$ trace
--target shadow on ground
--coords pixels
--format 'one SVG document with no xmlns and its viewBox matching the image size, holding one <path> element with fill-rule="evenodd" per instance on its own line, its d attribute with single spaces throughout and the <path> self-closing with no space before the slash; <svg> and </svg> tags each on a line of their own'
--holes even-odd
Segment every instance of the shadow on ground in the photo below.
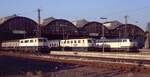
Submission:
<svg viewBox="0 0 150 77">
<path fill-rule="evenodd" d="M 21 75 L 26 74 L 31 72 L 33 73 L 37 73 L 37 71 L 43 72 L 47 73 L 45 72 L 58 72 L 56 71 L 71 69 L 79 67 L 84 67 L 80 65 L 70 64 L 63 63 L 57 62 L 49 62 L 35 61 L 27 59 L 24 59 L 12 57 L 0 56 L 0 76 L 15 75 Z"/>
</svg>

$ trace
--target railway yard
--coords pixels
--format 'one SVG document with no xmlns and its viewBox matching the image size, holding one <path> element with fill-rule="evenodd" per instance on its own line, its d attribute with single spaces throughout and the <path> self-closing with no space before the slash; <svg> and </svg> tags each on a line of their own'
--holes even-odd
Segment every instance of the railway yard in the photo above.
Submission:
<svg viewBox="0 0 150 77">
<path fill-rule="evenodd" d="M 89 52 L 76 52 L 56 51 L 51 51 L 51 53 L 49 54 L 31 54 L 27 53 L 21 54 L 23 53 L 7 52 L 0 52 L 0 56 L 1 56 L 0 60 L 1 64 L 0 63 L 0 68 L 2 68 L 0 71 L 1 72 L 0 75 L 3 76 L 10 77 L 8 74 L 12 75 L 16 74 L 24 77 L 25 76 L 37 77 L 37 75 L 41 77 L 50 77 L 48 76 L 55 77 L 149 77 L 150 75 L 150 58 L 149 53 L 143 54 L 145 53 L 113 53 L 105 52 L 107 53 Z M 4 57 L 7 58 L 7 61 L 5 61 Z M 9 65 L 11 63 L 12 64 L 11 66 Z M 7 76 L 5 73 L 7 72 Z M 17 63 L 15 62 L 16 60 L 17 62 Z M 8 66 L 5 65 L 7 65 L 8 63 Z M 15 68 L 17 67 L 18 69 Z"/>
<path fill-rule="evenodd" d="M 116 9 L 114 11 L 111 9 L 113 12 L 122 10 L 124 14 L 119 15 L 119 13 L 115 15 L 111 15 L 111 12 L 107 16 L 107 13 L 103 15 L 102 13 L 105 13 L 103 6 L 99 8 L 95 4 L 91 6 L 92 3 L 88 4 L 84 10 L 78 9 L 79 1 L 77 3 L 77 7 L 70 8 L 70 6 L 65 7 L 64 13 L 72 12 L 67 16 L 63 15 L 62 8 L 60 11 L 60 16 L 55 17 L 63 17 L 64 18 L 55 18 L 53 17 L 55 13 L 41 13 L 42 8 L 46 11 L 49 10 L 53 12 L 53 9 L 44 9 L 46 4 L 40 4 L 41 8 L 37 9 L 37 16 L 38 20 L 32 19 L 32 15 L 27 15 L 28 17 L 22 15 L 26 14 L 19 14 L 25 12 L 25 8 L 21 8 L 17 13 L 16 9 L 18 6 L 15 8 L 14 12 L 7 12 L 10 13 L 16 13 L 6 17 L 7 11 L 5 16 L 1 15 L 0 20 L 0 77 L 150 77 L 150 24 L 147 18 L 143 17 L 144 18 L 138 18 L 146 14 L 141 15 L 148 12 L 141 12 L 141 14 L 136 16 L 134 14 L 130 14 L 127 9 L 127 14 L 120 6 L 120 10 Z M 75 21 L 71 16 L 73 12 L 72 10 L 76 10 L 76 12 L 81 12 L 80 16 L 72 15 L 75 16 Z M 54 12 L 58 11 L 59 7 L 58 9 L 59 5 L 65 6 L 61 4 L 56 4 L 57 11 L 55 9 Z M 41 14 L 47 14 L 43 20 Z M 97 5 L 102 5 L 106 2 L 101 2 Z M 85 16 L 81 16 L 84 15 L 90 16 L 87 21 L 86 16 Z M 129 11 L 133 9 L 134 13 L 136 10 L 132 7 Z M 89 7 L 88 11 L 93 12 L 88 14 L 87 9 Z M 51 17 L 47 17 L 48 14 L 52 14 Z M 121 17 L 124 17 L 124 22 L 120 22 L 123 21 Z M 76 20 L 81 17 L 83 17 L 83 19 Z M 65 19 L 63 19 L 67 17 L 71 20 Z M 29 6 L 27 9 L 33 8 Z M 34 15 L 34 11 L 30 13 Z M 117 7 L 119 2 L 114 2 L 117 3 Z M 70 10 L 66 11 L 69 7 Z M 126 3 L 125 1 L 120 3 Z M 85 11 L 87 13 L 81 13 Z M 97 15 L 95 16 L 89 14 L 91 14 Z M 76 2 L 73 2 L 74 5 Z M 109 17 L 111 16 L 116 18 Z M 86 2 L 82 3 L 85 4 Z M 109 4 L 108 2 L 105 3 Z"/>
<path fill-rule="evenodd" d="M 9 39 L 1 40 L 0 44 L 0 76 L 3 77 L 57 77 L 126 77 L 146 77 L 150 76 L 150 53 L 145 50 L 146 53 L 141 52 L 144 50 L 138 50 L 144 46 L 144 41 L 143 43 L 142 39 L 137 40 L 128 38 L 121 37 L 117 38 L 103 38 L 105 37 L 100 35 L 96 38 L 92 37 L 86 37 L 82 36 L 78 35 L 64 39 L 64 34 L 60 34 L 63 32 L 59 32 L 57 36 L 61 36 L 57 38 L 47 37 L 40 37 L 42 36 L 35 37 L 16 39 Z M 71 30 L 72 32 L 72 28 L 76 31 L 77 28 L 72 27 Z M 66 29 L 68 29 L 65 27 L 61 27 Z M 18 37 L 16 36 L 14 35 L 14 37 Z M 75 34 L 70 34 L 73 35 Z"/>
</svg>

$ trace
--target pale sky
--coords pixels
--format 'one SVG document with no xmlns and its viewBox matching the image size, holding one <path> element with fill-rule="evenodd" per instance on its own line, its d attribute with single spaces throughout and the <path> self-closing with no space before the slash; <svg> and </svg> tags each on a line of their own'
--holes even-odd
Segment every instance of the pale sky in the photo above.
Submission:
<svg viewBox="0 0 150 77">
<path fill-rule="evenodd" d="M 39 8 L 43 11 L 41 11 L 41 16 L 44 20 L 44 18 L 52 17 L 50 16 L 60 19 L 66 19 L 70 21 L 81 19 L 86 19 L 90 21 L 99 21 L 104 22 L 98 18 L 103 17 L 107 18 L 107 21 L 117 20 L 122 22 L 123 24 L 124 22 L 124 16 L 126 15 L 130 16 L 128 18 L 128 22 L 132 24 L 136 24 L 137 25 L 143 29 L 145 29 L 147 23 L 150 22 L 150 0 L 0 0 L 0 15 L 1 17 L 16 14 L 22 16 L 28 17 L 36 21 L 37 17 L 37 8 Z"/>
</svg>

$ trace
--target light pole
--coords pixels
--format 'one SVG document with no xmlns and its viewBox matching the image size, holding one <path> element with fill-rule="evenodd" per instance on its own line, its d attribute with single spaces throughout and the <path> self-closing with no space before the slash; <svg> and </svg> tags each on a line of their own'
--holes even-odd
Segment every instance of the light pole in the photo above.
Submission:
<svg viewBox="0 0 150 77">
<path fill-rule="evenodd" d="M 117 28 L 118 34 L 118 38 L 117 39 L 118 41 L 119 42 L 120 39 L 120 30 L 121 29 Z M 119 46 L 121 44 L 119 43 L 118 43 L 118 45 L 118 48 Z M 119 48 L 118 49 L 119 52 Z"/>
<path fill-rule="evenodd" d="M 107 18 L 103 17 L 100 17 L 101 20 L 105 20 L 103 21 L 102 32 L 102 43 L 103 41 L 102 48 L 102 52 L 105 52 L 104 47 L 104 35 L 105 37 L 104 32 L 104 22 L 106 22 Z"/>
</svg>

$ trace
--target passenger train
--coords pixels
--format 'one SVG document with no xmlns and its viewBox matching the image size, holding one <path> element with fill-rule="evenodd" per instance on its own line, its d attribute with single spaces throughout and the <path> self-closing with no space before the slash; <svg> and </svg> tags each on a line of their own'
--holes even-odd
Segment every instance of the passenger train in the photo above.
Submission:
<svg viewBox="0 0 150 77">
<path fill-rule="evenodd" d="M 83 39 L 74 39 L 58 40 L 51 40 L 48 42 L 48 46 L 52 49 L 50 50 L 62 50 L 77 51 L 102 51 L 102 49 L 104 49 L 108 51 L 117 51 L 115 50 L 120 51 L 136 51 L 138 47 L 138 43 L 136 41 L 132 41 L 129 39 L 97 39 L 89 38 L 85 38 Z"/>
<path fill-rule="evenodd" d="M 31 38 L 15 40 L 7 41 L 1 43 L 1 50 L 8 51 L 18 51 L 34 53 L 48 53 L 51 51 L 49 50 L 66 51 L 102 51 L 102 49 L 105 49 L 105 51 L 136 51 L 138 47 L 138 45 L 136 41 L 132 41 L 129 39 L 99 39 L 89 38 L 75 39 L 71 39 L 55 40 L 47 40 L 47 38 L 39 37 L 41 38 Z"/>
<path fill-rule="evenodd" d="M 8 51 L 21 51 L 33 53 L 35 52 L 36 53 L 48 53 L 49 51 L 48 45 L 48 41 L 47 38 L 45 38 L 39 37 L 41 38 L 32 38 L 22 39 L 16 40 L 6 41 L 1 43 L 1 50 Z"/>
</svg>

